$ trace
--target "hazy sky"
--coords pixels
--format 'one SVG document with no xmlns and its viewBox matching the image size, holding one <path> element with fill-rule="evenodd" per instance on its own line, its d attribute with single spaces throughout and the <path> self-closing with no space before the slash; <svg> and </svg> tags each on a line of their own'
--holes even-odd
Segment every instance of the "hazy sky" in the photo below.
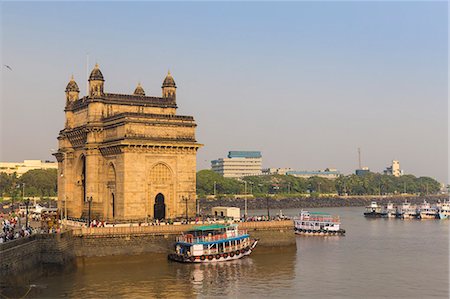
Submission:
<svg viewBox="0 0 450 299">
<path fill-rule="evenodd" d="M 447 92 L 448 11 L 446 2 L 371 2 L 314 3 L 310 2 L 170 3 L 146 2 L 125 3 L 109 2 L 55 3 L 3 2 L 1 14 L 2 43 L 1 144 L 0 160 L 51 159 L 51 149 L 57 148 L 57 134 L 64 124 L 65 86 L 73 73 L 84 96 L 86 85 L 86 53 L 90 58 L 90 69 L 97 61 L 105 77 L 105 92 L 132 93 L 139 80 L 148 95 L 161 95 L 160 85 L 169 68 L 177 83 L 178 114 L 193 115 L 198 123 L 197 140 L 206 145 L 198 153 L 198 168 L 208 168 L 210 160 L 226 156 L 228 150 L 262 150 L 264 167 L 290 167 L 300 170 L 312 170 L 333 167 L 345 173 L 353 172 L 358 164 L 357 148 L 361 146 L 363 165 L 380 172 L 394 159 L 398 159 L 406 173 L 430 176 L 442 181 L 447 181 L 448 139 L 447 117 L 448 113 Z M 11 71 L 2 65 L 11 65 Z"/>
</svg>

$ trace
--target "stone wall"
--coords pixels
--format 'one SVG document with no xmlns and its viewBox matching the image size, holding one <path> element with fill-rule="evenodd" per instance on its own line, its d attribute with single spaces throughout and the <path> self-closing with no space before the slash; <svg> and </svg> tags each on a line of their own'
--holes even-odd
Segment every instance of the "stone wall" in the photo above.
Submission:
<svg viewBox="0 0 450 299">
<path fill-rule="evenodd" d="M 5 277 L 12 273 L 20 273 L 29 269 L 34 269 L 46 264 L 64 265 L 73 260 L 75 256 L 73 248 L 74 244 L 73 240 L 72 233 L 69 231 L 61 234 L 35 235 L 25 239 L 20 239 L 1 244 L 0 249 L 0 277 Z"/>
<path fill-rule="evenodd" d="M 102 236 L 73 237 L 74 241 L 74 252 L 77 257 L 86 257 L 120 255 L 134 255 L 146 253 L 168 253 L 175 239 L 175 235 L 116 235 L 104 235 Z"/>
</svg>

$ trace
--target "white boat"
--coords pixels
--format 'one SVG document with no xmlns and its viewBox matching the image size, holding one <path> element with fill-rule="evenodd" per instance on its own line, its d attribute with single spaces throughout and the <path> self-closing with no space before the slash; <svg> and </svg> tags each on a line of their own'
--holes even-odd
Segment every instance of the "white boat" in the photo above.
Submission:
<svg viewBox="0 0 450 299">
<path fill-rule="evenodd" d="M 406 201 L 400 205 L 402 206 L 397 207 L 396 217 L 402 219 L 410 219 L 417 218 L 417 210 L 415 205 L 410 205 L 412 204 Z"/>
<path fill-rule="evenodd" d="M 424 200 L 424 202 L 417 207 L 417 213 L 419 218 L 422 219 L 434 219 L 438 218 L 438 210 L 435 206 L 431 206 L 430 203 L 426 202 L 426 200 Z"/>
<path fill-rule="evenodd" d="M 229 261 L 242 258 L 251 254 L 259 240 L 251 240 L 249 235 L 246 230 L 239 230 L 237 224 L 228 225 L 214 224 L 212 225 L 200 226 L 177 237 L 174 252 L 169 254 L 168 258 L 174 261 L 188 263 L 205 263 Z"/>
<path fill-rule="evenodd" d="M 330 214 L 326 213 L 318 212 L 310 212 L 302 210 L 299 217 L 294 219 L 294 233 L 301 235 L 344 235 L 346 230 L 340 228 L 340 221 L 339 216 L 334 216 Z"/>
<path fill-rule="evenodd" d="M 381 207 L 377 202 L 373 201 L 369 206 L 366 206 L 364 214 L 365 217 L 377 218 L 382 217 L 381 211 Z"/>
<path fill-rule="evenodd" d="M 390 218 L 395 218 L 396 216 L 396 208 L 393 203 L 389 202 L 388 202 L 383 208 L 381 211 L 381 217 Z"/>
<path fill-rule="evenodd" d="M 444 201 L 439 208 L 439 212 L 438 213 L 439 219 L 450 219 L 450 202 L 448 201 Z"/>
</svg>

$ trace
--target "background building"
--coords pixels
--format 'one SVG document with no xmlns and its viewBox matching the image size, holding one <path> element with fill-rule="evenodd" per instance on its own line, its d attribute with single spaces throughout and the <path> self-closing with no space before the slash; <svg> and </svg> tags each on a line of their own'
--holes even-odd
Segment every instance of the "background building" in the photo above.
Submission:
<svg viewBox="0 0 450 299">
<path fill-rule="evenodd" d="M 193 117 L 176 115 L 177 106 L 175 81 L 170 73 L 164 78 L 161 97 L 146 96 L 143 88 L 139 83 L 133 94 L 118 94 L 104 92 L 104 76 L 96 64 L 89 77 L 89 95 L 79 99 L 79 87 L 72 77 L 66 88 L 65 126 L 58 136 L 59 150 L 55 155 L 58 161 L 58 207 L 70 216 L 87 218 L 88 212 L 92 212 L 91 216 L 105 220 L 122 220 L 152 218 L 158 219 L 191 216 L 195 215 L 196 187 L 196 152 L 201 145 L 196 142 L 195 135 L 196 124 Z"/>
<path fill-rule="evenodd" d="M 294 169 L 292 168 L 265 168 L 267 169 L 263 169 L 262 172 L 263 175 L 285 175 L 288 173 L 286 172 L 294 171 Z"/>
<path fill-rule="evenodd" d="M 359 169 L 357 169 L 355 170 L 355 174 L 359 176 L 362 176 L 370 172 L 370 169 L 367 167 L 363 167 Z"/>
<path fill-rule="evenodd" d="M 246 176 L 253 176 L 262 174 L 262 156 L 260 151 L 229 151 L 227 158 L 220 158 L 216 160 L 211 161 L 211 169 L 215 172 L 220 174 L 225 177 L 234 178 L 240 178 Z"/>
<path fill-rule="evenodd" d="M 391 166 L 387 167 L 385 171 L 384 169 L 384 174 L 391 175 L 396 176 L 394 177 L 398 177 L 402 175 L 403 175 L 403 170 L 400 169 L 400 165 L 399 161 L 395 160 L 393 160 Z"/>
<path fill-rule="evenodd" d="M 340 173 L 337 169 L 329 168 L 324 169 L 326 170 L 310 171 L 289 171 L 285 174 L 290 175 L 297 177 L 306 178 L 307 178 L 315 176 L 330 179 L 335 179 L 339 177 Z"/>
<path fill-rule="evenodd" d="M 30 170 L 41 169 L 58 169 L 58 163 L 56 162 L 36 160 L 25 160 L 22 162 L 0 162 L 0 172 L 8 174 L 16 173 L 18 177 L 22 175 Z"/>
</svg>

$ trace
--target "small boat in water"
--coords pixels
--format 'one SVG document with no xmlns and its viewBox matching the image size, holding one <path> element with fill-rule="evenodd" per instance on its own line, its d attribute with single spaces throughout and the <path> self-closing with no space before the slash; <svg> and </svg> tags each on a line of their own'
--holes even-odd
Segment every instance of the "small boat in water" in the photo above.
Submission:
<svg viewBox="0 0 450 299">
<path fill-rule="evenodd" d="M 421 219 L 434 219 L 438 218 L 438 211 L 437 207 L 431 206 L 430 203 L 429 203 L 424 200 L 424 202 L 418 206 L 417 211 L 418 217 Z"/>
<path fill-rule="evenodd" d="M 388 202 L 386 206 L 385 205 L 381 211 L 381 217 L 386 218 L 395 218 L 396 216 L 396 209 L 393 203 L 389 202 Z"/>
<path fill-rule="evenodd" d="M 318 235 L 322 236 L 339 235 L 345 235 L 345 230 L 340 228 L 340 221 L 339 216 L 334 216 L 327 213 L 317 212 L 310 212 L 302 210 L 299 218 L 294 218 L 294 233 L 301 235 Z"/>
<path fill-rule="evenodd" d="M 365 217 L 377 218 L 382 217 L 381 208 L 381 207 L 377 202 L 373 201 L 369 206 L 366 206 L 364 214 Z"/>
<path fill-rule="evenodd" d="M 259 240 L 251 240 L 249 235 L 246 230 L 239 230 L 238 225 L 234 224 L 228 225 L 215 224 L 213 225 L 200 226 L 177 237 L 175 244 L 175 248 L 174 252 L 169 254 L 168 258 L 174 261 L 188 263 L 204 263 L 228 261 L 238 259 L 250 255 L 257 244 Z"/>
<path fill-rule="evenodd" d="M 440 220 L 441 219 L 450 219 L 450 203 L 449 201 L 445 201 L 440 205 L 438 215 Z"/>
<path fill-rule="evenodd" d="M 412 205 L 409 202 L 405 201 L 401 206 L 397 207 L 396 217 L 402 219 L 412 219 L 417 218 L 418 214 L 417 215 L 417 210 L 416 205 Z"/>
</svg>

